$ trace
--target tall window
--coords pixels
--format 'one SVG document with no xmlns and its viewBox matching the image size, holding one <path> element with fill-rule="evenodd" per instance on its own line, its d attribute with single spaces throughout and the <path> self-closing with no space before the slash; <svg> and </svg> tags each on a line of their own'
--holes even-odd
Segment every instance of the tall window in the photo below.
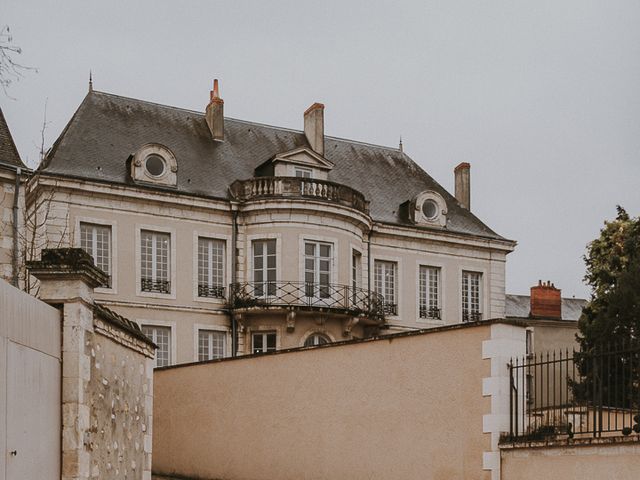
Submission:
<svg viewBox="0 0 640 480">
<path fill-rule="evenodd" d="M 397 315 L 397 263 L 395 262 L 376 260 L 374 266 L 374 285 L 376 293 L 382 295 L 384 299 L 384 306 L 385 314 L 390 315 Z"/>
<path fill-rule="evenodd" d="M 254 291 L 255 296 L 260 297 L 267 295 L 276 295 L 276 239 L 270 239 L 268 240 L 257 240 L 253 242 L 253 269 Z"/>
<path fill-rule="evenodd" d="M 305 241 L 305 253 L 304 257 L 305 267 L 305 293 L 306 297 L 326 298 L 330 297 L 330 281 L 331 275 L 332 245 L 327 243 Z"/>
<path fill-rule="evenodd" d="M 141 235 L 141 290 L 145 292 L 167 293 L 171 293 L 170 276 L 170 234 L 152 231 L 142 230 Z"/>
<path fill-rule="evenodd" d="M 200 237 L 198 239 L 198 296 L 203 297 L 224 298 L 224 263 L 225 241 Z"/>
<path fill-rule="evenodd" d="M 359 303 L 363 298 L 359 294 L 358 288 L 361 288 L 362 280 L 362 257 L 361 253 L 355 250 L 352 250 L 351 267 L 351 284 L 352 288 L 351 297 L 352 304 L 355 306 L 360 306 Z"/>
<path fill-rule="evenodd" d="M 252 353 L 262 353 L 271 352 L 276 350 L 276 332 L 260 332 L 258 333 L 253 333 L 252 338 Z"/>
<path fill-rule="evenodd" d="M 109 276 L 107 282 L 104 287 L 110 288 L 111 284 L 111 227 L 109 226 L 80 222 L 80 232 L 81 248 L 91 255 L 95 265 L 102 270 Z"/>
<path fill-rule="evenodd" d="M 481 304 L 481 284 L 482 274 L 477 272 L 462 271 L 462 299 L 462 317 L 463 321 L 479 321 L 482 317 L 480 306 Z"/>
<path fill-rule="evenodd" d="M 419 275 L 419 317 L 429 319 L 441 319 L 441 314 L 439 297 L 440 293 L 440 269 L 435 267 L 420 266 Z"/>
<path fill-rule="evenodd" d="M 169 327 L 160 326 L 142 325 L 142 331 L 149 339 L 157 345 L 155 360 L 155 367 L 161 367 L 170 365 L 171 361 L 171 328 Z"/>
<path fill-rule="evenodd" d="M 205 361 L 224 357 L 226 333 L 221 331 L 199 330 L 198 335 L 198 361 Z"/>
</svg>

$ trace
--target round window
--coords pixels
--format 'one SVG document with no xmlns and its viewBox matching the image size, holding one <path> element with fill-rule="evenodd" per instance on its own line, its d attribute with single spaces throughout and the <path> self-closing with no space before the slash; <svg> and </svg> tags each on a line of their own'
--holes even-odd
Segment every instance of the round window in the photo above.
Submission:
<svg viewBox="0 0 640 480">
<path fill-rule="evenodd" d="M 435 219 L 438 214 L 438 207 L 435 201 L 431 200 L 425 200 L 422 206 L 422 211 L 424 215 L 427 219 L 431 220 Z"/>
<path fill-rule="evenodd" d="M 153 176 L 157 177 L 162 175 L 165 171 L 165 163 L 164 159 L 160 156 L 156 154 L 152 154 L 146 157 L 145 163 L 145 167 L 148 173 Z"/>
</svg>

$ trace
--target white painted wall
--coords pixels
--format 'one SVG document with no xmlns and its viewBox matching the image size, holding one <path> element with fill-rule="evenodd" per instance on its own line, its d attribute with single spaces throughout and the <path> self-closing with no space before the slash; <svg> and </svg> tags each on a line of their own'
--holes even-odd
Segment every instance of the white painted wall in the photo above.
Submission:
<svg viewBox="0 0 640 480">
<path fill-rule="evenodd" d="M 60 311 L 40 301 L 0 280 L 0 480 L 44 479 L 60 479 L 60 434 L 61 342 Z"/>
</svg>

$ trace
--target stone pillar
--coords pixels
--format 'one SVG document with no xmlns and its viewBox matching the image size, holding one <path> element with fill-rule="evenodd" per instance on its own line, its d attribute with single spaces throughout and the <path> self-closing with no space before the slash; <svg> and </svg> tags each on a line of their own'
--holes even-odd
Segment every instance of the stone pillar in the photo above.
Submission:
<svg viewBox="0 0 640 480">
<path fill-rule="evenodd" d="M 90 475 L 90 454 L 84 447 L 84 432 L 88 430 L 90 419 L 90 408 L 85 398 L 87 384 L 90 379 L 90 368 L 91 360 L 85 349 L 86 334 L 93 331 L 93 289 L 106 282 L 108 276 L 94 265 L 91 257 L 82 249 L 64 249 L 50 250 L 44 249 L 40 261 L 29 262 L 28 266 L 30 273 L 40 281 L 39 297 L 49 304 L 61 306 L 63 315 L 62 354 L 62 479 L 88 479 Z"/>
</svg>

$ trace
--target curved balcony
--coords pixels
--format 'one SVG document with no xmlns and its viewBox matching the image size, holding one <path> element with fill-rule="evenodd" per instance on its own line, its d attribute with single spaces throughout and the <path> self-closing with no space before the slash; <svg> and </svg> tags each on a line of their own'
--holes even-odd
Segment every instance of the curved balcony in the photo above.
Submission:
<svg viewBox="0 0 640 480">
<path fill-rule="evenodd" d="M 295 198 L 321 200 L 339 204 L 352 208 L 368 215 L 369 206 L 363 194 L 347 186 L 324 180 L 296 177 L 255 177 L 248 180 L 236 180 L 230 187 L 231 196 L 240 201 L 245 201 L 258 198 L 275 197 Z"/>
<path fill-rule="evenodd" d="M 257 309 L 273 307 L 286 308 L 298 308 L 314 310 L 327 311 L 355 316 L 364 316 L 378 323 L 384 321 L 384 300 L 381 295 L 361 288 L 355 288 L 351 286 L 335 284 L 323 284 L 287 281 L 277 282 L 248 282 L 231 284 L 229 301 L 232 309 Z"/>
</svg>

